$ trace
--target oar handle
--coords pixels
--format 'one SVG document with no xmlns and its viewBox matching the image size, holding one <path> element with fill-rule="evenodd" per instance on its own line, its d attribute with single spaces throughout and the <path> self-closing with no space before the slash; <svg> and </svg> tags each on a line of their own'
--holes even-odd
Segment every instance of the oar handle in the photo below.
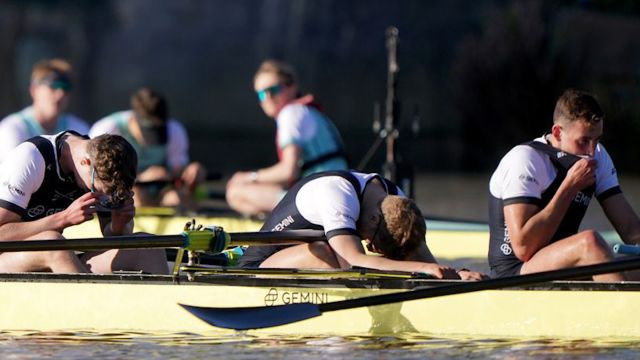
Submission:
<svg viewBox="0 0 640 360">
<path fill-rule="evenodd" d="M 613 247 L 613 251 L 616 253 L 621 254 L 636 255 L 640 255 L 640 246 L 636 245 L 616 244 Z"/>
</svg>

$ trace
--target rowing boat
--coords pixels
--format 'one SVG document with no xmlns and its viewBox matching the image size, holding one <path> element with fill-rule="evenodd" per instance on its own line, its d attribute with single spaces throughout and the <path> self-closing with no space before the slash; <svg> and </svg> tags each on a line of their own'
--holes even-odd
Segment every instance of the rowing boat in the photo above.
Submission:
<svg viewBox="0 0 640 360">
<path fill-rule="evenodd" d="M 383 294 L 409 294 L 432 289 L 436 291 L 447 286 L 464 287 L 471 283 L 433 280 L 419 274 L 393 273 L 368 270 L 334 271 L 281 269 L 237 269 L 184 263 L 171 275 L 152 275 L 136 273 L 120 273 L 108 275 L 28 273 L 0 274 L 0 292 L 5 295 L 0 298 L 0 330 L 13 332 L 30 331 L 175 333 L 191 333 L 216 336 L 233 335 L 234 330 L 211 326 L 178 304 L 208 308 L 264 307 L 301 303 L 330 304 L 351 299 L 364 299 Z M 545 280 L 487 290 L 388 303 L 383 305 L 363 306 L 325 313 L 320 316 L 294 323 L 248 331 L 252 335 L 337 335 L 452 336 L 537 338 L 542 337 L 581 339 L 640 339 L 639 317 L 632 310 L 640 300 L 640 282 L 600 283 L 588 281 L 550 281 Z M 437 256 L 443 257 L 445 251 L 438 249 L 436 233 L 444 234 L 441 242 L 471 241 L 486 244 L 486 228 L 480 224 L 452 224 L 429 221 L 428 241 Z M 145 220 L 140 214 L 136 220 L 139 230 L 160 233 L 182 227 L 190 217 L 152 216 Z M 232 219 L 200 217 L 196 220 L 205 224 L 216 223 L 235 231 L 255 230 L 260 226 L 259 222 L 243 219 Z M 64 233 L 68 235 L 88 230 L 77 228 Z M 456 257 L 462 254 L 452 251 L 450 256 Z"/>
<path fill-rule="evenodd" d="M 473 221 L 426 218 L 427 228 L 426 240 L 431 251 L 439 260 L 459 267 L 468 267 L 483 271 L 489 270 L 486 262 L 488 251 L 489 228 L 487 224 Z M 192 216 L 176 215 L 171 209 L 155 208 L 139 210 L 135 220 L 135 231 L 161 235 L 172 234 L 182 229 L 187 222 L 194 219 L 199 224 L 222 226 L 226 231 L 256 231 L 262 226 L 262 222 L 237 216 L 221 215 L 198 215 Z M 76 238 L 100 236 L 98 223 L 96 219 L 65 229 L 64 235 L 68 238 Z M 609 231 L 603 234 L 606 240 L 613 245 L 622 242 L 615 232 Z"/>
<path fill-rule="evenodd" d="M 311 271 L 300 273 L 293 271 L 272 273 L 255 270 L 227 272 L 222 268 L 189 269 L 176 276 L 165 276 L 125 273 L 106 275 L 26 273 L 0 275 L 0 329 L 7 331 L 131 332 L 154 333 L 192 333 L 215 336 L 231 335 L 234 331 L 213 327 L 193 316 L 178 304 L 212 307 L 267 306 L 307 302 L 326 303 L 381 294 L 407 291 L 418 288 L 440 286 L 452 283 L 421 278 L 362 271 L 340 272 Z M 401 336 L 424 335 L 432 336 L 539 337 L 592 339 L 640 338 L 640 318 L 633 309 L 640 301 L 640 283 L 609 284 L 580 281 L 558 281 L 535 285 L 417 300 L 331 312 L 309 320 L 271 328 L 248 331 L 256 335 L 390 335 Z"/>
</svg>

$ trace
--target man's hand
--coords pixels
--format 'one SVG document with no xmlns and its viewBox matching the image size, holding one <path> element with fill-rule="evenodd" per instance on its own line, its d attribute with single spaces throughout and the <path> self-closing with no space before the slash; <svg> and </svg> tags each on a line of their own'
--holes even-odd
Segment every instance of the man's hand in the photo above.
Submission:
<svg viewBox="0 0 640 360">
<path fill-rule="evenodd" d="M 586 188 L 594 184 L 596 180 L 597 161 L 592 158 L 588 159 L 584 158 L 579 160 L 570 168 L 564 181 L 569 185 L 569 187 L 578 191 Z"/>
<path fill-rule="evenodd" d="M 436 263 L 424 263 L 422 267 L 423 268 L 420 272 L 426 273 L 431 275 L 438 279 L 460 279 L 460 277 L 454 268 L 445 265 L 441 265 Z"/>
<path fill-rule="evenodd" d="M 169 181 L 173 178 L 170 173 L 166 167 L 158 165 L 153 165 L 148 168 L 139 174 L 138 175 L 136 180 L 140 182 L 161 181 Z"/>
<path fill-rule="evenodd" d="M 478 272 L 465 269 L 462 269 L 457 272 L 459 276 L 462 280 L 482 280 L 489 279 L 489 276 L 483 273 Z"/>
<path fill-rule="evenodd" d="M 72 203 L 66 209 L 62 211 L 63 222 L 60 230 L 64 229 L 68 227 L 82 223 L 93 218 L 93 215 L 96 211 L 95 206 L 98 200 L 99 194 L 88 192 L 81 196 Z"/>
<path fill-rule="evenodd" d="M 132 230 L 128 224 L 133 223 L 133 219 L 135 215 L 135 210 L 133 196 L 132 192 L 129 197 L 124 200 L 121 207 L 111 210 L 111 235 L 122 235 L 130 233 Z"/>
</svg>

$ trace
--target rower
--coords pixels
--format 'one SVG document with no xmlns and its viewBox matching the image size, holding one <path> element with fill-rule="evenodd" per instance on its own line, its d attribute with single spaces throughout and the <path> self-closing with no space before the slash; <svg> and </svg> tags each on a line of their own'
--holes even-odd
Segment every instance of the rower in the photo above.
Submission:
<svg viewBox="0 0 640 360">
<path fill-rule="evenodd" d="M 485 275 L 464 269 L 458 271 L 448 266 L 438 264 L 425 243 L 426 224 L 421 212 L 413 201 L 405 197 L 403 192 L 394 184 L 380 175 L 343 171 L 332 171 L 313 174 L 303 179 L 291 188 L 265 221 L 262 231 L 280 231 L 294 229 L 323 229 L 328 241 L 284 247 L 280 246 L 259 246 L 249 247 L 239 261 L 241 267 L 282 268 L 342 268 L 361 267 L 374 269 L 426 273 L 438 278 L 467 279 L 481 279 Z M 383 256 L 367 255 L 361 241 L 366 241 L 368 251 Z"/>
<path fill-rule="evenodd" d="M 7 157 L 8 153 L 22 142 L 32 137 L 40 135 L 52 135 L 67 130 L 73 130 L 81 134 L 87 134 L 90 126 L 83 120 L 74 115 L 65 112 L 69 103 L 72 86 L 72 69 L 70 63 L 62 59 L 44 59 L 37 62 L 33 67 L 29 92 L 33 101 L 32 105 L 8 116 L 0 122 L 0 161 Z"/>
<path fill-rule="evenodd" d="M 301 96 L 294 71 L 290 65 L 274 60 L 266 60 L 260 66 L 254 78 L 254 87 L 262 109 L 268 117 L 275 119 L 277 127 L 276 144 L 279 161 L 274 165 L 252 171 L 237 171 L 226 184 L 226 201 L 232 209 L 248 216 L 257 216 L 270 212 L 284 195 L 287 189 L 301 178 L 320 171 L 335 170 L 348 170 L 348 165 L 341 136 L 332 122 L 323 114 L 311 95 Z"/>
<path fill-rule="evenodd" d="M 196 190 L 205 181 L 207 176 L 205 167 L 198 162 L 191 162 L 188 155 L 189 143 L 186 129 L 178 120 L 169 117 L 168 103 L 163 95 L 151 88 L 141 88 L 131 95 L 131 110 L 116 112 L 96 122 L 91 129 L 89 136 L 93 137 L 103 134 L 112 134 L 121 135 L 132 144 L 138 154 L 138 171 L 137 182 L 134 188 L 136 207 L 145 206 L 159 206 L 178 207 L 194 209 L 196 200 Z"/>
<path fill-rule="evenodd" d="M 551 132 L 530 142 L 516 146 L 504 156 L 490 180 L 490 236 L 489 261 L 492 276 L 501 277 L 607 262 L 614 258 L 611 249 L 600 233 L 590 229 L 579 231 L 579 226 L 593 195 L 598 199 L 602 208 L 624 242 L 630 244 L 640 244 L 640 220 L 625 197 L 619 185 L 615 167 L 611 158 L 600 141 L 603 131 L 604 113 L 593 95 L 582 91 L 568 89 L 557 101 L 553 117 Z M 622 273 L 595 275 L 593 280 L 606 281 L 617 281 L 625 279 Z"/>
<path fill-rule="evenodd" d="M 52 136 L 45 135 L 32 138 L 18 145 L 0 165 L 0 241 L 14 240 L 63 239 L 63 229 L 91 220 L 97 213 L 103 236 L 132 234 L 135 210 L 131 191 L 135 180 L 137 159 L 135 150 L 123 137 L 115 135 L 103 135 L 92 139 L 69 130 Z M 5 252 L 0 254 L 0 272 L 46 271 L 68 273 L 90 272 L 99 273 L 109 273 L 116 270 L 140 270 L 152 273 L 164 274 L 168 272 L 165 254 L 162 249 L 144 250 L 115 250 L 87 252 L 78 257 L 71 251 Z"/>
</svg>

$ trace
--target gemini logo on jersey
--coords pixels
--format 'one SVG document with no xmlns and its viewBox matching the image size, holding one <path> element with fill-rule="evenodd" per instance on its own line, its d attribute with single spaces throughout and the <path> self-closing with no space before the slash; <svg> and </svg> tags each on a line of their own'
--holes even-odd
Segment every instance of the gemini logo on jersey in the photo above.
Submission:
<svg viewBox="0 0 640 360">
<path fill-rule="evenodd" d="M 508 230 L 505 222 L 504 229 L 503 244 L 501 244 L 500 249 L 504 255 L 511 255 L 513 252 L 512 248 L 510 244 L 511 243 L 509 235 Z"/>
</svg>

